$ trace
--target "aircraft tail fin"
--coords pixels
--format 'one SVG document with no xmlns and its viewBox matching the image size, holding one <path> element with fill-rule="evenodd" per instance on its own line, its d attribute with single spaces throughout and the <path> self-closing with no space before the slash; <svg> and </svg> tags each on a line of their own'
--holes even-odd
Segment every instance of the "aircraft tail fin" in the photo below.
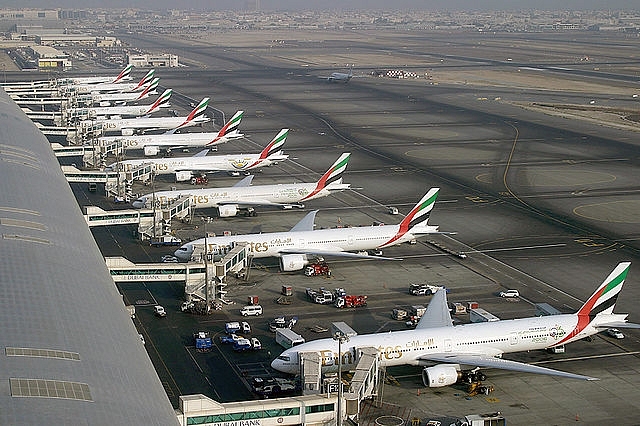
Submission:
<svg viewBox="0 0 640 426">
<path fill-rule="evenodd" d="M 191 112 L 187 117 L 186 122 L 190 122 L 191 121 L 195 118 L 201 115 L 205 112 L 207 107 L 210 100 L 210 98 L 206 97 L 200 101 L 200 102 Z"/>
<path fill-rule="evenodd" d="M 166 89 L 157 99 L 148 109 L 146 113 L 147 114 L 157 111 L 160 108 L 167 104 L 172 94 L 172 89 Z"/>
<path fill-rule="evenodd" d="M 619 294 L 622 288 L 630 266 L 630 262 L 620 262 L 617 266 L 609 275 L 598 288 L 576 313 L 580 317 L 588 317 L 590 323 L 598 314 L 612 314 Z"/>
<path fill-rule="evenodd" d="M 219 131 L 216 139 L 220 138 L 235 130 L 239 127 L 244 111 L 240 110 L 235 113 L 229 121 L 227 121 Z"/>
<path fill-rule="evenodd" d="M 135 92 L 137 91 L 153 80 L 155 72 L 155 69 L 150 69 L 147 73 L 139 82 L 135 88 L 131 90 L 131 92 Z"/>
<path fill-rule="evenodd" d="M 417 227 L 426 227 L 430 214 L 435 204 L 439 192 L 439 188 L 431 188 L 405 217 L 400 224 L 400 230 L 406 230 L 411 232 Z"/>
<path fill-rule="evenodd" d="M 133 67 L 133 66 L 134 65 L 130 64 L 126 66 L 112 82 L 113 83 L 117 83 L 128 78 L 130 74 Z"/>
<path fill-rule="evenodd" d="M 145 88 L 140 94 L 137 99 L 138 100 L 145 98 L 151 92 L 156 89 L 159 83 L 160 78 L 154 78 L 149 85 L 145 87 Z"/>
<path fill-rule="evenodd" d="M 274 153 L 279 151 L 284 144 L 288 135 L 289 129 L 282 129 L 270 142 L 260 153 L 259 159 L 265 159 L 270 155 Z"/>
</svg>

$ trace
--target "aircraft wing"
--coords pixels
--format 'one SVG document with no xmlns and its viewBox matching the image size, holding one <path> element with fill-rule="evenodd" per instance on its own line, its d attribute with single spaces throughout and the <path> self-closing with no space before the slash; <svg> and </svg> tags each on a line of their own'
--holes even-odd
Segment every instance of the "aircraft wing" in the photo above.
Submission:
<svg viewBox="0 0 640 426">
<path fill-rule="evenodd" d="M 236 200 L 227 200 L 216 203 L 219 205 L 236 205 L 242 207 L 264 206 L 291 207 L 303 207 L 300 203 L 277 203 L 257 198 L 256 199 L 246 200 L 248 199 Z M 247 185 L 238 185 L 244 181 L 240 181 L 235 186 L 249 186 Z"/>
<path fill-rule="evenodd" d="M 207 164 L 203 165 L 184 165 L 186 166 L 180 168 L 176 168 L 176 171 L 191 171 L 209 173 L 215 173 L 219 172 L 228 171 L 227 167 L 224 169 L 216 167 L 211 165 L 205 165 Z"/>
<path fill-rule="evenodd" d="M 442 353 L 438 354 L 427 354 L 419 359 L 452 364 L 458 364 L 489 368 L 494 368 L 522 372 L 550 375 L 581 380 L 586 380 L 590 381 L 599 380 L 598 378 L 575 374 L 538 366 L 504 359 L 481 354 L 457 353 Z"/>
<path fill-rule="evenodd" d="M 375 256 L 342 251 L 342 249 L 338 248 L 325 247 L 324 249 L 311 249 L 313 248 L 297 249 L 293 248 L 280 250 L 278 254 L 303 254 L 327 257 L 329 256 L 373 260 L 393 260 L 397 261 L 399 260 L 404 260 L 400 258 L 393 258 L 381 256 Z"/>
</svg>

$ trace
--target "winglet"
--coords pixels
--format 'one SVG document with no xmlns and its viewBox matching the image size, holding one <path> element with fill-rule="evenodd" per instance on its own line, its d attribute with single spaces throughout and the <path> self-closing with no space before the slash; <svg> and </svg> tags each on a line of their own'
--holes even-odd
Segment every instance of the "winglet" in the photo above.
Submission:
<svg viewBox="0 0 640 426">
<path fill-rule="evenodd" d="M 452 327 L 453 323 L 447 303 L 446 290 L 442 288 L 437 290 L 427 308 L 427 309 L 416 326 L 417 329 L 423 329 L 441 327 Z"/>
<path fill-rule="evenodd" d="M 290 230 L 290 232 L 307 231 L 313 231 L 315 224 L 315 218 L 318 210 L 311 211 L 301 220 L 293 227 Z"/>
<path fill-rule="evenodd" d="M 318 181 L 314 190 L 301 200 L 302 201 L 307 200 L 312 198 L 321 191 L 329 185 L 334 182 L 339 181 L 342 177 L 342 175 L 346 169 L 350 157 L 350 153 L 343 153 L 334 163 L 323 175 Z"/>
</svg>

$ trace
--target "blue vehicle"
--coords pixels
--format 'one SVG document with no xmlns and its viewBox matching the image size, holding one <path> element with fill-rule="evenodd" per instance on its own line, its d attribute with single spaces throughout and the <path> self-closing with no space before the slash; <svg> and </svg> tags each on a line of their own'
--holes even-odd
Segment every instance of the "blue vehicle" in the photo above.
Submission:
<svg viewBox="0 0 640 426">
<path fill-rule="evenodd" d="M 237 340 L 241 338 L 241 337 L 234 334 L 229 334 L 227 335 L 221 335 L 220 338 L 220 343 L 225 344 L 232 344 L 236 342 Z"/>
<path fill-rule="evenodd" d="M 233 350 L 237 352 L 239 352 L 253 349 L 253 347 L 250 340 L 249 340 L 245 338 L 240 338 L 234 342 L 233 345 Z"/>
</svg>

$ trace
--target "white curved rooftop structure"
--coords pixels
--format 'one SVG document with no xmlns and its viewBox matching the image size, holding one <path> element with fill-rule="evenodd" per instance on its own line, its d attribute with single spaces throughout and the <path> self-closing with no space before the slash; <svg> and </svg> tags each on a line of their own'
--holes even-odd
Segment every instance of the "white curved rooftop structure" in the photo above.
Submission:
<svg viewBox="0 0 640 426">
<path fill-rule="evenodd" d="M 0 90 L 0 421 L 0 425 L 72 425 L 178 425 L 176 415 L 109 274 L 102 256 L 83 218 L 77 203 L 47 140 L 4 91 Z"/>
</svg>

